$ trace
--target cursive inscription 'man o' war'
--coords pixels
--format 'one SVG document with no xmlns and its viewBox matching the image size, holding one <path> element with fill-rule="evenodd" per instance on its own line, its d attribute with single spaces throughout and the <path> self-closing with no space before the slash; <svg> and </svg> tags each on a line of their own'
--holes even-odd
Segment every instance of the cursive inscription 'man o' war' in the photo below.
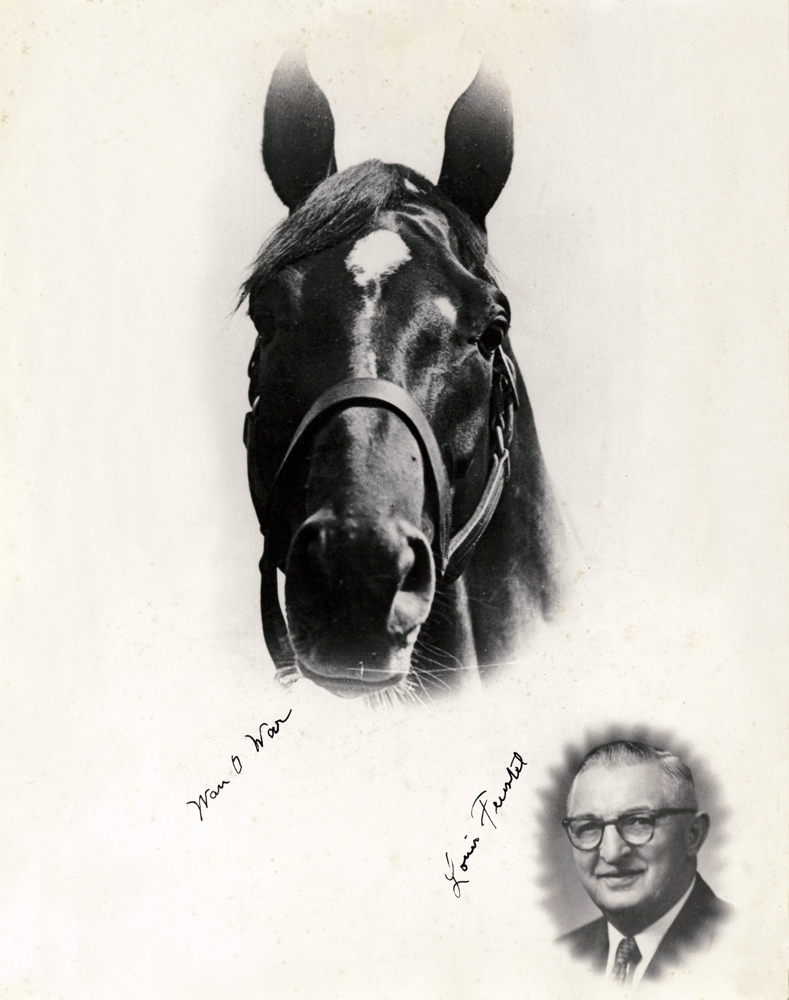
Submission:
<svg viewBox="0 0 789 1000">
<path fill-rule="evenodd" d="M 219 783 L 215 786 L 206 788 L 204 792 L 198 796 L 198 800 L 187 800 L 187 805 L 192 804 L 197 808 L 201 823 L 204 819 L 204 812 L 208 807 L 210 802 L 216 799 L 221 791 L 230 783 L 231 777 L 242 774 L 243 765 L 239 756 L 234 753 L 231 757 L 231 763 L 234 774 Z M 278 719 L 272 724 L 264 722 L 259 725 L 257 738 L 246 733 L 244 737 L 252 741 L 258 754 L 265 745 L 266 738 L 273 739 L 279 732 L 281 727 L 290 717 L 292 713 L 292 708 L 283 719 Z"/>
<path fill-rule="evenodd" d="M 198 796 L 198 800 L 188 800 L 186 804 L 192 804 L 196 806 L 198 810 L 201 822 L 203 821 L 203 809 L 208 807 L 209 801 L 217 798 L 221 790 L 230 783 L 228 779 L 221 782 L 214 788 L 206 788 L 204 793 Z"/>
<path fill-rule="evenodd" d="M 275 723 L 270 726 L 265 722 L 260 724 L 257 737 L 246 734 L 245 738 L 249 739 L 255 747 L 256 753 L 260 752 L 264 745 L 264 736 L 268 736 L 272 740 L 279 732 L 280 726 L 288 720 L 292 712 L 292 708 L 283 719 L 277 719 Z"/>
</svg>

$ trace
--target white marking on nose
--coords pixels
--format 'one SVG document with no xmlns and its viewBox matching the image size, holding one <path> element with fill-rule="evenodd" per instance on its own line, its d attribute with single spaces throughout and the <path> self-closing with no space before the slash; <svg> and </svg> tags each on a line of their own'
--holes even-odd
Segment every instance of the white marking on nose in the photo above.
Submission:
<svg viewBox="0 0 789 1000">
<path fill-rule="evenodd" d="M 359 378 L 377 378 L 377 358 L 375 352 L 371 347 L 353 347 L 351 354 L 351 359 L 352 377 Z"/>
<path fill-rule="evenodd" d="M 451 323 L 455 324 L 457 317 L 457 311 L 455 307 L 448 298 L 442 296 L 434 298 L 434 303 L 443 316 L 448 319 Z"/>
<path fill-rule="evenodd" d="M 357 241 L 346 259 L 346 265 L 353 275 L 356 283 L 363 287 L 368 285 L 371 281 L 378 281 L 395 270 L 412 257 L 408 247 L 399 235 L 389 230 L 382 229 L 373 232 Z"/>
</svg>

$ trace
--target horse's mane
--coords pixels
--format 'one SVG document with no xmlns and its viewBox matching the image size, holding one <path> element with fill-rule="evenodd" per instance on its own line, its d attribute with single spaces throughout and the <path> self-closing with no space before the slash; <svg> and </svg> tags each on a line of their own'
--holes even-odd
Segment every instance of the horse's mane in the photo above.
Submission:
<svg viewBox="0 0 789 1000">
<path fill-rule="evenodd" d="M 374 223 L 380 213 L 399 209 L 414 203 L 433 208 L 444 214 L 458 239 L 460 259 L 465 267 L 487 280 L 493 281 L 487 254 L 486 234 L 436 186 L 416 172 L 404 166 L 371 160 L 333 175 L 320 184 L 305 201 L 278 226 L 264 244 L 248 278 L 241 287 L 239 306 L 248 297 L 253 297 L 276 273 L 300 260 L 360 234 Z"/>
</svg>

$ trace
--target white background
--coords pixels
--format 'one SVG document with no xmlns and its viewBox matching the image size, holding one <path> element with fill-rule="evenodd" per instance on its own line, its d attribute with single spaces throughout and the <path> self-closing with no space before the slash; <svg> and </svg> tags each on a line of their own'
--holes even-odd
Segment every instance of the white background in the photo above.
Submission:
<svg viewBox="0 0 789 1000">
<path fill-rule="evenodd" d="M 787 10 L 773 0 L 581 0 L 566 4 L 313 3 L 53 2 L 0 10 L 0 228 L 2 235 L 4 642 L 0 843 L 0 985 L 8 998 L 566 998 L 590 995 L 590 981 L 549 944 L 562 929 L 555 897 L 567 892 L 566 920 L 584 898 L 551 882 L 544 855 L 544 799 L 568 750 L 611 725 L 652 727 L 691 749 L 718 785 L 710 806 L 717 833 L 701 856 L 701 871 L 741 915 L 708 965 L 676 974 L 669 995 L 785 997 L 787 961 L 779 954 L 786 917 L 786 632 Z M 516 156 L 511 179 L 489 218 L 490 243 L 515 313 L 514 332 L 548 467 L 578 538 L 581 570 L 557 620 L 533 641 L 509 676 L 458 699 L 414 711 L 376 712 L 300 683 L 287 692 L 276 684 L 261 636 L 257 593 L 260 538 L 249 498 L 241 433 L 253 329 L 234 297 L 265 235 L 284 214 L 263 172 L 259 151 L 264 92 L 281 51 L 296 38 L 306 43 L 313 73 L 334 107 L 339 168 L 373 157 L 405 163 L 437 179 L 447 112 L 487 52 L 504 68 L 514 96 Z M 528 762 L 493 830 L 484 829 L 460 900 L 445 879 L 447 851 L 458 862 L 476 830 L 468 812 L 476 793 L 501 786 L 513 750 Z M 279 734 L 258 755 L 245 735 L 293 710 Z M 189 800 L 231 778 L 200 819 Z"/>
</svg>

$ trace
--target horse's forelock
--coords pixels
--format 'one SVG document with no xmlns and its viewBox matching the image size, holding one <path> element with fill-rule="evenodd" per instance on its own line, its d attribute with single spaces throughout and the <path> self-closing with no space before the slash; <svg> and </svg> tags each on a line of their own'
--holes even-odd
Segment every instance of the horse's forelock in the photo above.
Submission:
<svg viewBox="0 0 789 1000">
<path fill-rule="evenodd" d="M 269 281 L 275 273 L 298 261 L 358 235 L 372 224 L 380 213 L 400 208 L 415 200 L 444 213 L 457 236 L 464 265 L 492 281 L 487 253 L 486 235 L 432 183 L 408 167 L 371 160 L 329 177 L 287 218 L 277 227 L 263 246 L 250 276 L 242 286 L 239 305 Z"/>
</svg>

